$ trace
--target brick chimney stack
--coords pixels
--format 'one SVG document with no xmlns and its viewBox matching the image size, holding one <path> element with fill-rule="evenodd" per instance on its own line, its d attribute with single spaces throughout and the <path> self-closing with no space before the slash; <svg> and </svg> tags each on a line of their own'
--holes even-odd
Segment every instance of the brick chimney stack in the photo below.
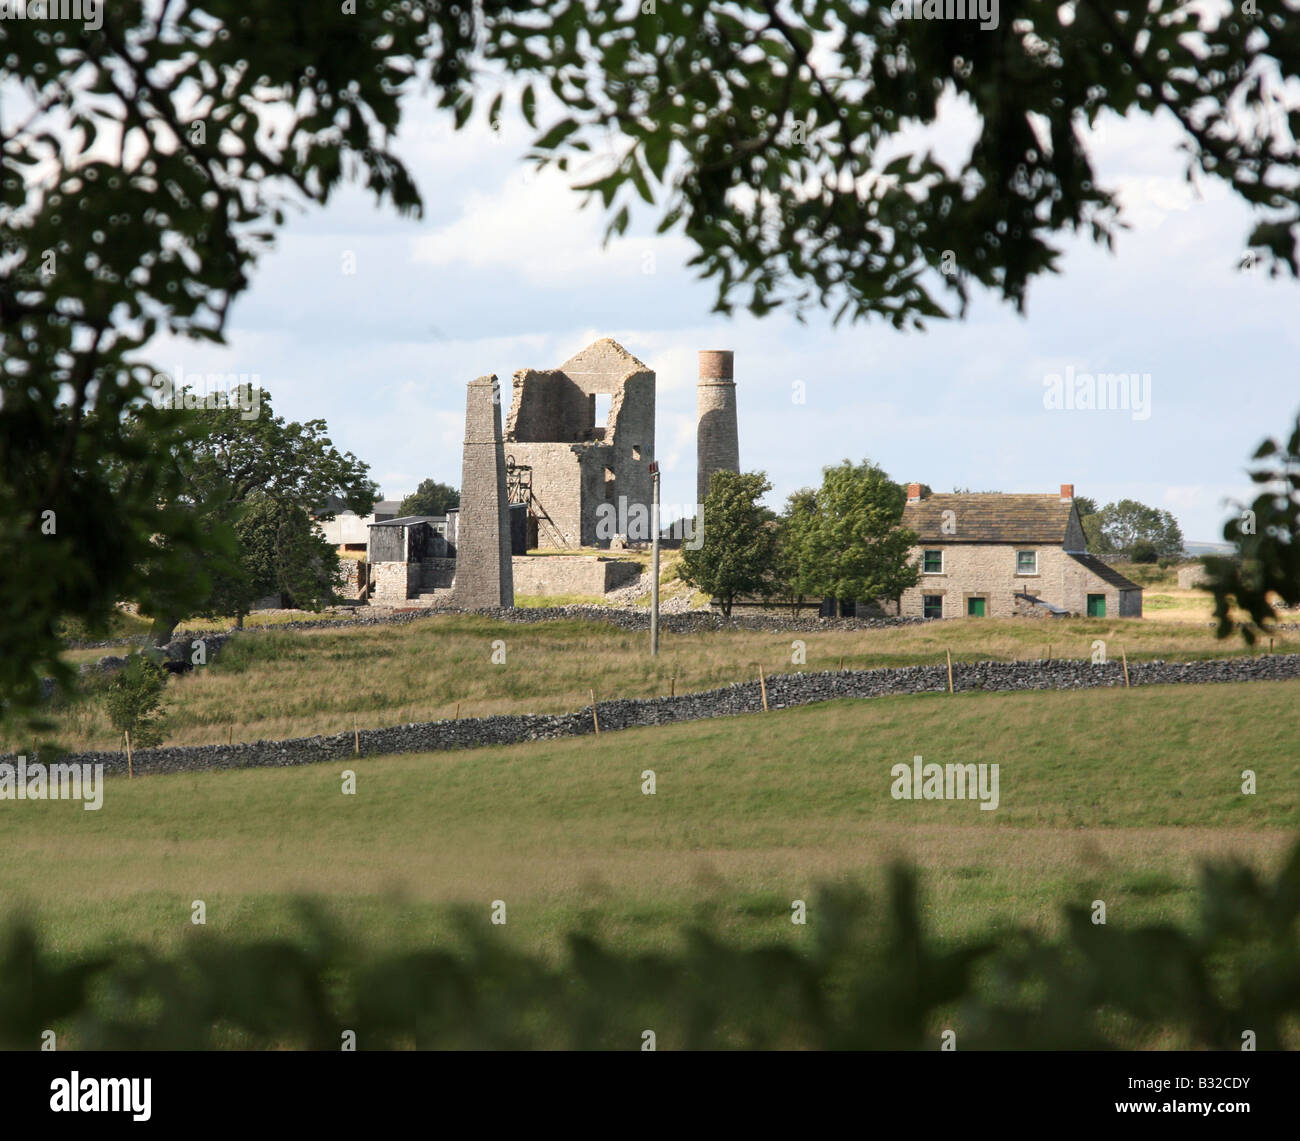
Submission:
<svg viewBox="0 0 1300 1141">
<path fill-rule="evenodd" d="M 699 376 L 697 391 L 697 500 L 701 505 L 707 496 L 713 473 L 720 470 L 739 472 L 738 435 L 733 350 L 702 350 L 698 352 Z"/>
<path fill-rule="evenodd" d="M 907 502 L 914 502 L 919 501 L 922 497 L 922 485 L 919 483 L 909 483 L 907 487 Z"/>
<path fill-rule="evenodd" d="M 1074 496 L 1074 484 L 1062 484 L 1060 487 L 1060 497 L 1063 502 L 1073 501 Z"/>
</svg>

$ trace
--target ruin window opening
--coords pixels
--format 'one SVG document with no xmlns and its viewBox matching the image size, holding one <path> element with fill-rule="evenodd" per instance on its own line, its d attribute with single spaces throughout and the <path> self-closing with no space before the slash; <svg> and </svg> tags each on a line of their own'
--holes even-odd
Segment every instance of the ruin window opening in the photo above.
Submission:
<svg viewBox="0 0 1300 1141">
<path fill-rule="evenodd" d="M 595 394 L 593 398 L 594 408 L 594 428 L 599 429 L 607 427 L 612 404 L 612 394 Z"/>
</svg>

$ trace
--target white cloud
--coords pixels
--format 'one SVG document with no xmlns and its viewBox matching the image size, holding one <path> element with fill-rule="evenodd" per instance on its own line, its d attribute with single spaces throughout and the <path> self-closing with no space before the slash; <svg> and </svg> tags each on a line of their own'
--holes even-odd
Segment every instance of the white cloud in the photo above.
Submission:
<svg viewBox="0 0 1300 1141">
<path fill-rule="evenodd" d="M 465 197 L 459 219 L 413 241 L 412 260 L 443 268 L 466 266 L 478 269 L 498 269 L 541 285 L 615 279 L 635 274 L 650 276 L 682 263 L 689 255 L 689 245 L 675 236 L 622 236 L 602 247 L 605 217 L 595 202 L 581 209 L 582 199 L 561 173 L 550 169 L 539 172 L 527 168 L 513 170 L 498 189 L 472 192 Z"/>
</svg>

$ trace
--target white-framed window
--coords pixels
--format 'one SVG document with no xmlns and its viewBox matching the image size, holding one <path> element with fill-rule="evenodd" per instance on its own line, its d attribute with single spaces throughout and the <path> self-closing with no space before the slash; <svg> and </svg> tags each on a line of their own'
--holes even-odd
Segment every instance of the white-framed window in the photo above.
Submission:
<svg viewBox="0 0 1300 1141">
<path fill-rule="evenodd" d="M 1016 552 L 1016 574 L 1021 575 L 1034 575 L 1038 574 L 1037 563 L 1037 550 L 1021 550 Z"/>
<path fill-rule="evenodd" d="M 942 574 L 944 570 L 943 563 L 943 549 L 925 549 L 923 553 L 922 568 L 924 574 Z"/>
</svg>

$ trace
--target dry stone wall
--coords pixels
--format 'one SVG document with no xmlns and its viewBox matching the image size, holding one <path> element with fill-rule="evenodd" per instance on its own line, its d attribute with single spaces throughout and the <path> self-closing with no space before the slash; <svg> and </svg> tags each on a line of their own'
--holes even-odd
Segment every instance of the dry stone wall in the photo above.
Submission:
<svg viewBox="0 0 1300 1141">
<path fill-rule="evenodd" d="M 453 750 L 583 735 L 594 731 L 589 707 L 574 713 L 555 715 L 507 715 L 413 724 L 360 732 L 355 738 L 362 756 Z M 277 767 L 356 759 L 353 733 L 246 744 L 146 749 L 133 754 L 136 773 L 161 773 L 248 767 Z M 778 709 L 831 700 L 944 691 L 947 686 L 946 666 L 916 666 L 891 669 L 772 676 L 766 680 L 769 708 Z M 596 703 L 602 730 L 609 731 L 760 712 L 763 698 L 757 681 L 677 697 L 600 701 Z M 1060 690 L 1123 686 L 1124 680 L 1120 663 L 1093 664 L 1075 661 L 987 662 L 954 667 L 954 688 L 958 691 Z M 1131 685 L 1204 684 L 1300 678 L 1300 654 L 1213 659 L 1184 663 L 1156 661 L 1128 664 Z M 125 773 L 125 755 L 115 752 L 87 752 L 64 758 L 76 763 L 104 764 L 107 774 Z M 0 757 L 0 762 L 14 763 L 15 757 Z"/>
</svg>

